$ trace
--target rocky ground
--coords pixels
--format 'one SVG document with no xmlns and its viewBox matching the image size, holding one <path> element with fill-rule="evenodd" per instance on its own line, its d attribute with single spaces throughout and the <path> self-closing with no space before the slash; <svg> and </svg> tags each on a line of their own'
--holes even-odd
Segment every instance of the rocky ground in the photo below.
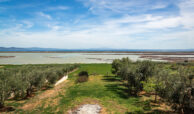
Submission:
<svg viewBox="0 0 194 114">
<path fill-rule="evenodd" d="M 85 104 L 79 107 L 79 108 L 74 111 L 69 113 L 70 114 L 100 114 L 101 108 L 98 104 Z"/>
</svg>

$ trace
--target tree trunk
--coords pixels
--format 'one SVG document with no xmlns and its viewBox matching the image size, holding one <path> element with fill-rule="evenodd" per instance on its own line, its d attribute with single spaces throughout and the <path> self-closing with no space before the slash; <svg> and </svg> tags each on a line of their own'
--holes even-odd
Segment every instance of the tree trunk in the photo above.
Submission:
<svg viewBox="0 0 194 114">
<path fill-rule="evenodd" d="M 183 105 L 184 104 L 179 104 L 180 108 L 180 113 L 183 114 L 184 114 Z"/>
<path fill-rule="evenodd" d="M 128 92 L 128 96 L 132 95 L 131 94 L 131 90 L 129 85 L 127 83 Z"/>
<path fill-rule="evenodd" d="M 3 108 L 4 106 L 4 94 L 2 92 L 2 95 L 0 95 L 1 99 L 0 97 L 0 108 Z"/>
<path fill-rule="evenodd" d="M 31 89 L 27 89 L 26 92 L 26 98 L 30 97 L 31 93 Z"/>
<path fill-rule="evenodd" d="M 5 95 L 5 93 L 3 89 L 1 96 L 0 94 L 0 108 L 4 107 Z"/>
<path fill-rule="evenodd" d="M 4 107 L 4 104 L 0 102 L 0 109 Z"/>
<path fill-rule="evenodd" d="M 155 91 L 155 104 L 157 101 L 157 91 Z"/>
<path fill-rule="evenodd" d="M 181 108 L 181 114 L 184 114 L 183 108 Z"/>
</svg>

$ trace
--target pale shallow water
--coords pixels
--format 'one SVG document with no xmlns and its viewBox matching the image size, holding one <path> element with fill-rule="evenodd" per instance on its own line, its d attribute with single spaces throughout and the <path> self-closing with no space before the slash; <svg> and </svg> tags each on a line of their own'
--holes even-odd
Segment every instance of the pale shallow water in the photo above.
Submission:
<svg viewBox="0 0 194 114">
<path fill-rule="evenodd" d="M 50 63 L 54 64 L 73 63 L 111 63 L 113 59 L 120 59 L 124 57 L 128 57 L 132 60 L 134 61 L 139 60 L 144 60 L 143 58 L 139 58 L 140 56 L 141 55 L 136 55 L 132 53 L 128 54 L 129 53 L 118 53 L 123 55 L 119 55 L 114 53 L 0 53 L 0 56 L 16 56 L 12 58 L 0 58 L 0 64 L 52 64 Z M 159 61 L 157 60 L 156 60 L 154 61 Z"/>
<path fill-rule="evenodd" d="M 113 59 L 120 59 L 124 57 L 128 57 L 132 60 L 135 61 L 139 59 L 139 60 L 143 60 L 139 58 L 141 56 L 137 55 L 114 55 L 114 53 L 110 54 L 103 53 L 0 53 L 0 56 L 16 56 L 12 58 L 0 58 L 0 64 L 41 64 L 58 63 L 62 64 L 65 63 L 111 63 Z"/>
</svg>

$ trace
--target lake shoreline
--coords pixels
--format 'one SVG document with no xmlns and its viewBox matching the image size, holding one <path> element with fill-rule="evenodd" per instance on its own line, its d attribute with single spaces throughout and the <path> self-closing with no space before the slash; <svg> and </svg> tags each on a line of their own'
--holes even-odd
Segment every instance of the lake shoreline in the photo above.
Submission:
<svg viewBox="0 0 194 114">
<path fill-rule="evenodd" d="M 115 59 L 120 59 L 124 57 L 128 57 L 129 58 L 133 61 L 142 60 L 147 60 L 165 62 L 182 62 L 186 61 L 193 62 L 194 60 L 194 52 L 126 52 L 128 53 L 122 52 L 94 52 L 96 53 L 88 52 L 77 52 L 79 53 L 73 52 L 65 52 L 61 53 L 55 52 L 54 53 L 50 52 L 43 52 L 45 53 L 39 52 L 12 52 L 7 53 L 5 52 L 1 52 L 0 55 L 0 64 L 50 64 L 71 63 L 69 64 L 78 63 L 113 63 L 111 62 Z"/>
<path fill-rule="evenodd" d="M 140 55 L 144 54 L 149 55 L 194 55 L 194 51 L 165 51 L 167 52 L 163 51 L 0 51 L 0 53 L 114 53 L 120 55 L 120 53 L 127 53 L 132 54 L 130 53 Z"/>
<path fill-rule="evenodd" d="M 0 56 L 0 58 L 14 58 L 16 56 Z"/>
</svg>

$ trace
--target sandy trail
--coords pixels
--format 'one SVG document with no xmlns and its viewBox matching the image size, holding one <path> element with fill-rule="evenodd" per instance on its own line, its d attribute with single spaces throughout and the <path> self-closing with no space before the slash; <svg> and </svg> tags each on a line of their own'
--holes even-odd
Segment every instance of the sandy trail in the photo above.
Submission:
<svg viewBox="0 0 194 114">
<path fill-rule="evenodd" d="M 68 75 L 65 75 L 65 76 L 55 83 L 55 84 L 54 88 L 47 90 L 39 94 L 28 100 L 28 102 L 24 104 L 24 105 L 20 107 L 20 109 L 27 110 L 31 110 L 37 107 L 42 105 L 44 101 L 46 103 L 45 106 L 49 105 L 47 104 L 53 105 L 57 105 L 58 103 L 59 98 L 55 96 L 59 95 L 59 93 L 63 93 L 64 94 L 66 90 L 66 89 L 63 88 L 66 87 L 71 86 L 66 84 L 70 81 L 66 79 L 68 79 Z M 72 70 L 74 71 L 68 72 L 71 73 L 77 70 L 77 69 Z"/>
<path fill-rule="evenodd" d="M 65 92 L 65 90 L 63 89 L 62 88 L 67 85 L 65 84 L 68 82 L 67 78 L 68 80 L 68 75 L 65 75 L 64 77 L 57 81 L 53 89 L 47 90 L 40 94 L 39 94 L 31 99 L 30 98 L 29 102 L 24 105 L 25 106 L 20 107 L 21 109 L 26 110 L 31 110 L 38 106 L 42 104 L 43 101 L 51 102 L 52 101 L 57 102 L 58 99 L 53 98 L 59 94 L 59 92 Z"/>
<path fill-rule="evenodd" d="M 68 79 L 68 75 L 65 75 L 65 76 L 56 82 L 55 86 L 59 85 L 59 84 Z"/>
</svg>

